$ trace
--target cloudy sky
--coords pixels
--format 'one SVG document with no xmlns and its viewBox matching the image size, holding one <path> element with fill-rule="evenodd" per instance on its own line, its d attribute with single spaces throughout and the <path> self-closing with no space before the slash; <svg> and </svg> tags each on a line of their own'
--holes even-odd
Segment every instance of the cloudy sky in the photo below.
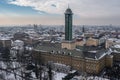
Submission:
<svg viewBox="0 0 120 80">
<path fill-rule="evenodd" d="M 120 25 L 120 0 L 0 0 L 0 25 L 18 24 L 43 24 L 51 25 L 64 24 L 64 13 L 69 3 L 69 5 L 72 10 L 74 14 L 73 16 L 74 22 L 74 24 L 87 25 L 97 25 L 95 24 L 101 25 L 108 24 Z"/>
</svg>

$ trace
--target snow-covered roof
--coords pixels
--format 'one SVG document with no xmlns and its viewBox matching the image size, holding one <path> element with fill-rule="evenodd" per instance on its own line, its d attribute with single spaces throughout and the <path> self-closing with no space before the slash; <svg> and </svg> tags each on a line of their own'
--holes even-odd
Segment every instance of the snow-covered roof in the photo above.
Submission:
<svg viewBox="0 0 120 80">
<path fill-rule="evenodd" d="M 0 37 L 0 40 L 12 40 L 8 37 Z"/>
<path fill-rule="evenodd" d="M 95 51 L 88 51 L 92 53 L 97 53 L 97 51 L 93 50 Z"/>
<path fill-rule="evenodd" d="M 13 42 L 24 42 L 21 40 L 16 40 Z"/>
<path fill-rule="evenodd" d="M 108 40 L 109 40 L 113 41 L 117 39 L 115 38 L 109 38 Z"/>
<path fill-rule="evenodd" d="M 120 43 L 120 39 L 112 38 L 107 39 L 110 41 L 113 41 L 117 43 Z"/>
<path fill-rule="evenodd" d="M 56 80 L 62 80 L 62 78 L 63 78 L 68 74 L 62 73 L 60 73 L 56 72 L 54 78 Z"/>
<path fill-rule="evenodd" d="M 53 64 L 61 66 L 67 66 L 65 64 L 55 63 Z"/>
<path fill-rule="evenodd" d="M 116 48 L 120 48 L 120 45 L 118 44 L 113 46 Z"/>
</svg>

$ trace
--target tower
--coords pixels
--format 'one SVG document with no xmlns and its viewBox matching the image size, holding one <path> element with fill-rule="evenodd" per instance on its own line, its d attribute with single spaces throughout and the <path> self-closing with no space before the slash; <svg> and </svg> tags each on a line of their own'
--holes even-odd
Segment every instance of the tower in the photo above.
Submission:
<svg viewBox="0 0 120 80">
<path fill-rule="evenodd" d="M 82 33 L 85 33 L 85 29 L 84 24 L 82 28 Z"/>
<path fill-rule="evenodd" d="M 72 14 L 73 16 L 72 10 L 68 7 L 65 12 L 65 39 L 66 40 L 62 41 L 62 46 L 61 44 L 62 48 L 65 48 L 71 50 L 75 49 L 75 45 L 76 47 L 75 42 L 76 41 L 72 40 Z"/>
<path fill-rule="evenodd" d="M 71 41 L 72 39 L 72 14 L 73 16 L 72 10 L 68 7 L 65 12 L 65 40 L 67 41 Z"/>
<path fill-rule="evenodd" d="M 33 25 L 34 27 L 35 32 L 38 32 L 38 26 L 35 24 Z"/>
</svg>

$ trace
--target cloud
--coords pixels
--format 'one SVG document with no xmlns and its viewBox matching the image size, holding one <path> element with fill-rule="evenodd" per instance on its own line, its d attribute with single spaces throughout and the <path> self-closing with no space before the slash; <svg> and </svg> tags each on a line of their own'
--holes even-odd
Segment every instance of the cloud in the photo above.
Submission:
<svg viewBox="0 0 120 80">
<path fill-rule="evenodd" d="M 67 8 L 66 4 L 70 3 L 69 2 L 68 0 L 16 0 L 12 1 L 14 0 L 9 0 L 8 3 L 11 4 L 17 5 L 20 6 L 31 7 L 35 10 L 44 12 L 52 14 L 56 13 L 55 14 L 63 13 L 63 9 L 64 9 L 66 5 Z"/>
<path fill-rule="evenodd" d="M 57 7 L 55 6 L 57 5 L 53 4 L 50 6 Z"/>
<path fill-rule="evenodd" d="M 69 3 L 70 7 L 71 9 L 72 7 L 73 13 L 75 13 L 77 15 L 84 17 L 103 17 L 114 16 L 118 15 L 119 17 L 120 11 L 119 12 L 120 6 L 120 0 L 8 0 L 8 3 L 11 4 L 12 4 L 20 6 L 31 7 L 35 10 L 36 10 L 41 13 L 41 12 L 45 13 L 54 14 L 63 14 Z"/>
</svg>

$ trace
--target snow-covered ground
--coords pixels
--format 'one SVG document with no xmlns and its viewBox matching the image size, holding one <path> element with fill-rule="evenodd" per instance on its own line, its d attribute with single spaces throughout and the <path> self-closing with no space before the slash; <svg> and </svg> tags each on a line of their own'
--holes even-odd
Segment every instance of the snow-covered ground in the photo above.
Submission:
<svg viewBox="0 0 120 80">
<path fill-rule="evenodd" d="M 17 70 L 13 70 L 11 69 L 15 68 L 19 66 L 18 63 L 13 62 L 11 63 L 0 61 L 0 80 L 21 80 L 21 78 L 19 74 L 20 74 L 20 71 L 19 70 L 15 71 Z"/>
<path fill-rule="evenodd" d="M 55 80 L 62 80 L 62 78 L 63 78 L 68 74 L 62 73 L 60 73 L 56 72 L 53 78 Z"/>
<path fill-rule="evenodd" d="M 27 73 L 28 71 L 28 73 L 31 72 L 31 78 L 28 79 L 33 80 L 38 80 L 40 79 L 36 79 L 36 76 L 34 72 L 29 70 L 25 70 L 25 68 L 22 63 L 14 62 L 6 62 L 0 61 L 0 80 L 23 80 L 22 77 L 25 79 L 26 75 L 25 77 L 25 74 L 22 73 L 25 72 Z M 107 79 L 99 77 L 95 76 L 97 77 L 89 76 L 85 77 L 81 76 L 74 76 L 76 77 L 72 77 L 74 78 L 70 80 L 82 80 L 86 78 L 86 80 L 110 80 L 108 79 Z M 64 78 L 67 74 L 68 73 L 64 73 L 52 71 L 53 73 L 53 80 L 62 80 L 62 78 Z M 42 71 L 42 80 L 43 80 L 44 77 L 48 78 L 46 79 L 49 80 L 48 77 L 48 69 L 44 70 L 46 71 Z M 77 70 L 72 70 L 74 71 L 70 71 L 69 73 L 73 73 Z"/>
</svg>

